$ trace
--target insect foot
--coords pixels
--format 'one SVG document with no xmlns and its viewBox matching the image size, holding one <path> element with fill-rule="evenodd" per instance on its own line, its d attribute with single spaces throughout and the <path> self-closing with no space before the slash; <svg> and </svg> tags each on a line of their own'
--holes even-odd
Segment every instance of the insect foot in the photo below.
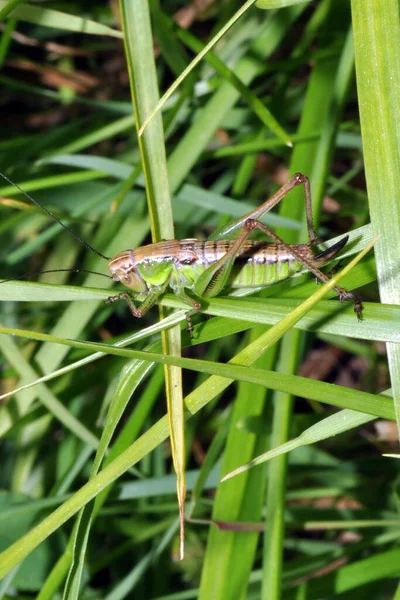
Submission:
<svg viewBox="0 0 400 600">
<path fill-rule="evenodd" d="M 358 321 L 362 321 L 363 319 L 362 315 L 363 307 L 361 300 L 354 294 L 345 290 L 342 290 L 339 296 L 339 299 L 341 303 L 345 301 L 349 300 L 354 302 L 354 312 L 356 313 L 357 319 Z"/>
<path fill-rule="evenodd" d="M 122 291 L 119 295 L 111 296 L 104 301 L 105 304 L 110 304 L 115 302 L 121 300 L 125 301 L 128 305 L 128 307 L 132 315 L 137 318 L 141 318 L 144 314 L 142 310 L 141 310 L 136 307 L 128 293 Z"/>
<path fill-rule="evenodd" d="M 354 312 L 356 313 L 358 322 L 363 320 L 362 312 L 363 310 L 363 306 L 359 298 L 358 297 L 353 295 L 354 307 Z"/>
</svg>

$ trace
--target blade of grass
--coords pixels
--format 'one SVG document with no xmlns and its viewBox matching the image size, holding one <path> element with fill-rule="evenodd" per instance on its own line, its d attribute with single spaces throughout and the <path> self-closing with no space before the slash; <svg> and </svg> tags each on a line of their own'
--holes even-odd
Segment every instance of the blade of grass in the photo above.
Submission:
<svg viewBox="0 0 400 600">
<path fill-rule="evenodd" d="M 39 396 L 41 402 L 56 419 L 63 423 L 65 427 L 76 434 L 81 439 L 95 449 L 98 445 L 98 438 L 90 431 L 76 418 L 68 411 L 65 407 L 45 385 L 40 383 Z M 35 379 L 37 375 L 22 353 L 11 338 L 1 335 L 0 344 L 2 351 L 9 361 L 18 371 L 24 378 Z M 3 435 L 8 429 L 12 423 L 3 418 L 1 424 L 0 435 Z M 21 415 L 26 414 L 30 406 L 30 402 L 25 402 L 21 407 Z M 7 413 L 2 416 L 6 417 Z"/>
<path fill-rule="evenodd" d="M 125 46 L 136 122 L 138 127 L 146 120 L 159 98 L 149 10 L 147 0 L 136 2 L 134 6 L 128 0 L 121 0 L 120 4 L 125 37 Z M 145 180 L 153 241 L 174 238 L 174 233 L 162 121 L 160 114 L 141 138 L 139 134 L 139 143 Z M 184 417 L 182 385 L 182 375 L 180 369 L 172 367 L 165 367 L 167 407 L 170 421 L 172 454 L 177 480 L 177 490 L 179 505 L 181 529 L 181 558 L 183 558 L 184 546 L 184 510 L 186 493 L 185 470 Z M 163 352 L 169 355 L 180 355 L 181 347 L 179 326 L 162 333 Z M 160 306 L 160 317 L 164 317 L 164 309 Z"/>
<path fill-rule="evenodd" d="M 4 20 L 18 5 L 19 4 L 21 4 L 23 0 L 7 0 L 4 7 L 0 9 L 0 22 Z"/>
<path fill-rule="evenodd" d="M 160 99 L 151 113 L 147 117 L 141 126 L 138 133 L 139 137 L 143 134 L 145 129 L 154 117 L 157 115 L 168 99 L 191 72 L 201 61 L 208 51 L 212 49 L 218 42 L 240 18 L 257 0 L 248 0 L 221 29 L 203 49 L 203 50 L 198 53 L 195 58 L 174 82 L 167 91 Z"/>
<path fill-rule="evenodd" d="M 240 96 L 236 89 L 227 82 L 223 82 L 215 93 L 204 107 L 198 117 L 185 134 L 178 145 L 171 154 L 168 160 L 168 164 L 170 179 L 171 191 L 173 194 L 190 171 L 214 135 L 221 122 L 238 100 Z M 249 56 L 243 56 L 236 64 L 235 73 L 246 86 L 259 74 L 259 60 L 266 60 L 277 48 L 291 26 L 304 10 L 303 5 L 285 10 L 282 14 L 277 12 L 265 18 L 263 23 L 260 18 L 260 23 L 254 33 L 254 40 L 249 50 Z M 258 60 L 251 59 L 253 55 L 257 56 Z"/>
<path fill-rule="evenodd" d="M 309 173 L 313 197 L 313 221 L 318 224 L 324 186 L 334 146 L 334 141 L 340 117 L 346 97 L 354 61 L 351 49 L 351 39 L 348 34 L 340 56 L 328 61 L 318 60 L 309 83 L 299 129 L 299 133 L 305 136 L 322 125 L 322 132 L 320 140 L 308 144 L 306 153 L 302 147 L 295 148 L 291 163 L 291 170 Z M 283 455 L 270 462 L 268 470 L 269 479 L 267 497 L 266 525 L 268 529 L 268 536 L 264 536 L 264 550 L 262 600 L 281 598 L 283 559 L 284 520 L 287 468 L 287 456 Z M 274 414 L 271 447 L 282 445 L 288 440 L 295 396 L 280 392 L 275 395 L 276 408 Z M 281 371 L 287 373 L 296 373 L 305 336 L 300 331 L 291 331 L 283 340 L 279 365 Z M 338 23 L 343 16 L 335 3 L 329 2 L 324 25 L 319 32 L 321 38 L 328 35 L 333 39 L 332 31 L 343 29 L 343 23 Z M 299 201 L 293 205 L 287 199 L 281 208 L 280 214 L 294 216 L 303 220 L 303 237 L 306 230 L 304 214 L 299 213 L 303 204 Z M 280 234 L 293 243 L 305 238 L 296 238 L 294 233 L 280 230 Z"/>
<path fill-rule="evenodd" d="M 113 29 L 105 25 L 86 18 L 54 10 L 26 4 L 21 5 L 13 7 L 12 18 L 55 29 L 85 33 L 91 35 L 99 35 L 110 36 L 116 38 L 123 38 L 122 32 Z M 0 10 L 7 9 L 10 4 L 10 0 L 0 0 Z"/>
<path fill-rule="evenodd" d="M 398 2 L 391 0 L 381 4 L 372 1 L 352 0 L 351 4 L 354 30 L 354 41 L 356 60 L 356 71 L 366 176 L 372 227 L 375 235 L 382 234 L 382 239 L 376 252 L 377 274 L 382 302 L 400 305 L 400 273 L 398 260 L 400 249 L 400 207 L 398 199 L 400 184 L 399 160 L 400 144 L 399 110 L 400 100 L 400 53 L 400 23 Z M 400 425 L 400 344 L 387 344 L 387 351 L 398 426 Z"/>
<path fill-rule="evenodd" d="M 291 451 L 302 446 L 315 443 L 324 440 L 348 430 L 360 426 L 373 420 L 373 416 L 345 409 L 324 419 L 306 430 L 298 437 L 283 444 L 255 458 L 225 475 L 220 481 L 223 482 L 242 473 L 275 457 Z"/>
<path fill-rule="evenodd" d="M 120 5 L 124 31 L 125 49 L 129 73 L 132 99 L 136 124 L 141 123 L 157 100 L 158 93 L 153 51 L 153 44 L 148 6 L 146 1 L 136 3 L 134 8 L 131 3 L 121 0 Z M 146 131 L 139 144 L 146 188 L 152 235 L 154 241 L 173 238 L 173 229 L 161 116 Z M 183 554 L 183 516 L 185 495 L 183 419 L 183 401 L 180 369 L 166 364 L 165 368 L 168 411 L 170 416 L 171 442 L 175 468 L 177 475 L 177 487 L 181 516 L 181 541 Z M 64 591 L 64 597 L 70 600 L 79 598 L 85 555 L 92 521 L 93 503 L 81 513 L 76 525 L 72 543 L 76 560 L 73 560 Z M 180 329 L 163 332 L 163 349 L 167 354 L 180 352 Z M 105 449 L 97 455 L 92 477 L 96 474 L 105 453 Z M 105 431 L 104 442 L 107 446 L 111 438 Z M 120 380 L 121 389 L 127 390 L 122 379 Z M 110 415 L 113 430 L 116 424 Z"/>
<path fill-rule="evenodd" d="M 221 61 L 217 55 L 210 51 L 205 56 L 205 60 L 210 63 L 226 82 L 230 82 L 247 102 L 252 109 L 255 115 L 259 117 L 260 121 L 266 125 L 266 127 L 276 134 L 277 138 L 284 144 L 290 147 L 293 146 L 291 138 L 288 134 L 275 118 L 271 112 L 257 96 L 236 76 L 234 72 Z M 178 32 L 179 37 L 194 51 L 199 53 L 204 49 L 204 45 L 194 36 L 189 32 L 184 29 L 180 28 Z"/>
<path fill-rule="evenodd" d="M 311 0 L 257 0 L 256 4 L 258 8 L 266 10 L 283 8 L 299 4 L 305 3 Z"/>
<path fill-rule="evenodd" d="M 243 596 L 247 587 L 257 548 L 258 533 L 229 531 L 213 526 L 208 530 L 207 547 L 202 572 L 199 600 L 215 597 L 235 600 Z M 267 448 L 267 436 L 265 431 L 253 436 L 237 425 L 250 417 L 260 422 L 267 418 L 271 407 L 270 403 L 266 402 L 268 389 L 245 382 L 239 382 L 237 395 L 233 399 L 226 442 L 223 449 L 221 470 L 225 473 L 244 460 L 248 460 Z M 266 479 L 264 472 L 255 469 L 253 478 L 245 476 L 239 481 L 239 485 L 218 485 L 212 508 L 211 524 L 221 521 L 240 522 L 261 520 L 265 494 Z M 275 345 L 257 359 L 253 365 L 261 370 L 273 369 L 277 349 Z M 245 340 L 246 344 L 255 342 L 266 329 L 260 326 L 252 330 Z"/>
</svg>

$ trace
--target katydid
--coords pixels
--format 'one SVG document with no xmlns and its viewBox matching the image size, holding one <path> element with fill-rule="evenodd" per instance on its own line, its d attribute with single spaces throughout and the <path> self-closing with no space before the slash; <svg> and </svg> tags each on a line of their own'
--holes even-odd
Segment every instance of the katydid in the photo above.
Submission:
<svg viewBox="0 0 400 600">
<path fill-rule="evenodd" d="M 321 283 L 330 279 L 319 268 L 338 254 L 348 240 L 348 236 L 326 250 L 315 254 L 314 249 L 318 241 L 313 228 L 310 185 L 308 177 L 297 172 L 271 197 L 258 207 L 226 227 L 219 234 L 220 238 L 228 236 L 234 239 L 219 239 L 202 242 L 195 239 L 161 241 L 121 252 L 112 260 L 96 250 L 72 231 L 55 216 L 4 175 L 0 173 L 5 180 L 14 185 L 26 196 L 93 252 L 107 260 L 112 279 L 121 283 L 143 301 L 138 309 L 129 293 L 124 291 L 104 301 L 110 303 L 120 300 L 126 301 L 133 316 L 139 318 L 158 302 L 165 291 L 169 289 L 188 305 L 187 322 L 190 335 L 192 335 L 191 314 L 201 311 L 203 300 L 217 296 L 226 288 L 239 288 L 266 287 L 309 269 Z M 310 240 L 307 244 L 287 244 L 258 219 L 280 202 L 288 192 L 299 185 L 304 185 L 307 225 Z M 358 297 L 337 285 L 335 289 L 341 302 L 348 300 L 354 301 L 354 311 L 360 321 L 362 313 L 362 305 Z M 274 241 L 248 240 L 250 231 L 259 230 Z"/>
</svg>

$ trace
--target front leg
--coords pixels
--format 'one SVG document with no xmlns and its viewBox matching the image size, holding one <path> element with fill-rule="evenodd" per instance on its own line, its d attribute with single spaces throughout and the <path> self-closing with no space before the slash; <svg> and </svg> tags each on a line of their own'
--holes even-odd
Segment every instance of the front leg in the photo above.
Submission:
<svg viewBox="0 0 400 600">
<path fill-rule="evenodd" d="M 127 304 L 130 311 L 133 316 L 137 318 L 141 318 L 143 314 L 141 310 L 137 308 L 128 292 L 122 292 L 117 295 L 111 296 L 104 300 L 104 304 L 110 304 L 116 302 L 120 300 L 124 300 Z"/>
<path fill-rule="evenodd" d="M 144 314 L 156 304 L 158 303 L 160 296 L 165 292 L 166 286 L 167 285 L 154 289 L 147 295 L 139 308 L 135 304 L 132 299 L 132 298 L 128 292 L 122 292 L 117 295 L 112 296 L 105 300 L 105 304 L 113 303 L 120 300 L 124 300 L 127 304 L 130 311 L 133 316 L 137 318 L 141 318 Z"/>
</svg>

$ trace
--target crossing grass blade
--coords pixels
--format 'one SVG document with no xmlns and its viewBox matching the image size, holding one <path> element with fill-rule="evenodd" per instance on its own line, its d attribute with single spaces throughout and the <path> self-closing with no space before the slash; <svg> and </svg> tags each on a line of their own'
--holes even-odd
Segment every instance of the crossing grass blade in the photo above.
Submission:
<svg viewBox="0 0 400 600">
<path fill-rule="evenodd" d="M 382 302 L 400 305 L 400 275 L 398 265 L 397 250 L 400 246 L 400 215 L 398 197 L 400 174 L 397 166 L 400 146 L 400 132 L 398 126 L 400 93 L 397 84 L 400 73 L 399 58 L 400 26 L 398 3 L 392 0 L 380 6 L 370 0 L 366 2 L 353 0 L 351 4 L 354 27 L 354 37 L 357 80 L 360 108 L 361 126 L 364 142 L 364 157 L 372 228 L 375 235 L 382 235 L 382 240 L 376 252 L 378 280 Z M 400 354 L 398 344 L 388 344 L 387 351 L 398 422 L 400 426 Z M 377 112 L 383 116 L 377 124 L 376 119 Z M 375 83 L 371 87 L 371 77 Z"/>
</svg>

